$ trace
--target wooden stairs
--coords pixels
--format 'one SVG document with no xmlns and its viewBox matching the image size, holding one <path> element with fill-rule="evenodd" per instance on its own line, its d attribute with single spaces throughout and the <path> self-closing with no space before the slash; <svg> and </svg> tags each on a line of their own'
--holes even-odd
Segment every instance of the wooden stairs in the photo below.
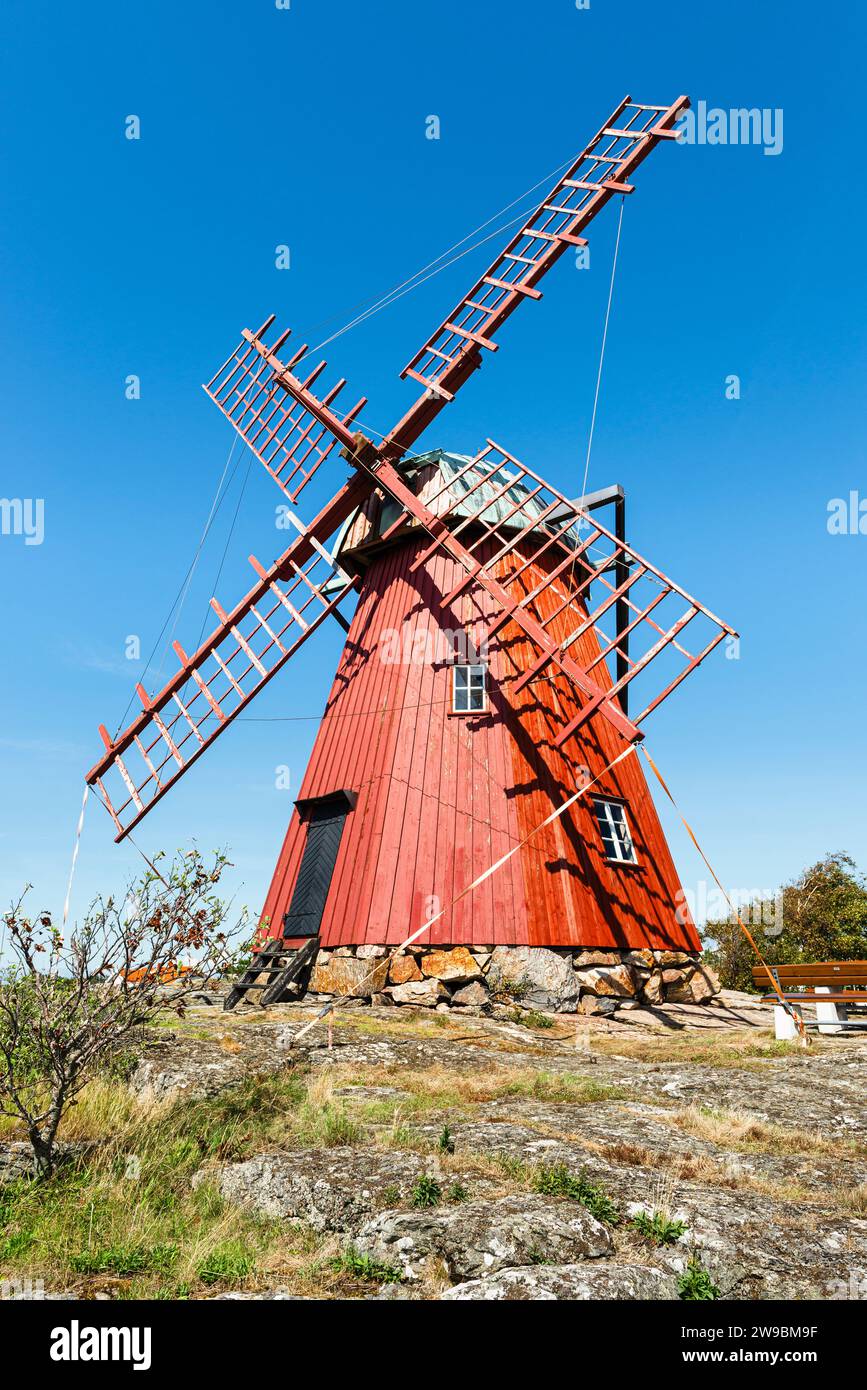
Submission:
<svg viewBox="0 0 867 1390">
<path fill-rule="evenodd" d="M 290 985 L 303 981 L 311 970 L 319 950 L 319 935 L 307 939 L 300 947 L 284 938 L 274 938 L 255 954 L 253 961 L 241 977 L 232 987 L 224 1001 L 223 1011 L 232 1011 L 250 990 L 261 990 L 260 1006 L 267 1007 L 281 1001 Z"/>
</svg>

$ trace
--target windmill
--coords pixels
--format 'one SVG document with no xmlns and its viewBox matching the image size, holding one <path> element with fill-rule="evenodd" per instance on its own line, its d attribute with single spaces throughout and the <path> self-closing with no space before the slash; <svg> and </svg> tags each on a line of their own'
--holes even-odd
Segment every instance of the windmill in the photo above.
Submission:
<svg viewBox="0 0 867 1390">
<path fill-rule="evenodd" d="M 243 339 L 204 388 L 281 489 L 297 537 L 269 568 L 250 556 L 256 583 L 230 611 L 211 599 L 218 625 L 193 655 L 174 642 L 180 668 L 156 696 L 137 685 L 142 710 L 116 738 L 100 725 L 105 752 L 87 775 L 123 839 L 157 804 L 325 622 L 341 623 L 348 637 L 263 911 L 271 938 L 231 1002 L 265 971 L 263 1002 L 275 998 L 324 948 L 378 949 L 399 943 L 438 904 L 454 905 L 439 914 L 428 944 L 698 951 L 690 914 L 678 910 L 680 884 L 637 759 L 617 757 L 641 739 L 643 721 L 732 630 L 626 543 L 621 489 L 572 500 L 490 438 L 475 455 L 410 451 L 497 344 L 496 335 L 519 305 L 541 298 L 540 281 L 566 251 L 586 245 L 586 227 L 612 198 L 633 193 L 632 175 L 690 104 L 644 105 L 622 101 L 493 262 L 402 371 L 422 392 L 389 433 L 375 442 L 360 424 L 366 399 L 338 405 L 345 381 L 319 389 L 326 362 L 311 364 L 306 344 L 287 352 L 288 330 L 273 338 L 273 316 Z M 583 778 L 594 791 L 541 831 L 544 821 Z M 321 497 L 307 522 L 293 511 L 304 493 Z M 465 886 L 499 861 L 504 865 L 471 894 Z M 613 531 L 597 519 L 603 506 L 614 508 Z M 349 475 L 330 496 L 342 461 Z M 628 697 L 643 686 L 640 711 Z M 351 620 L 340 608 L 355 598 Z"/>
</svg>

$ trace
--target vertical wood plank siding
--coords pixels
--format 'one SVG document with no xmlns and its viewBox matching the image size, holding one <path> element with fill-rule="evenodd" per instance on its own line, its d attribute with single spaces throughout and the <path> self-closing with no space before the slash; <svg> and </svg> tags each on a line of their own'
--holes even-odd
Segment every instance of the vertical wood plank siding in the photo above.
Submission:
<svg viewBox="0 0 867 1390">
<path fill-rule="evenodd" d="M 573 792 L 582 764 L 595 777 L 624 747 L 609 722 L 596 715 L 561 752 L 553 748 L 553 738 L 578 709 L 569 681 L 552 670 L 517 694 L 513 683 L 534 659 L 537 651 L 516 625 L 509 624 L 490 642 L 488 710 L 481 715 L 451 715 L 451 666 L 434 644 L 434 659 L 385 661 L 389 631 L 411 644 L 484 621 L 492 610 L 488 594 L 475 587 L 444 611 L 441 600 L 462 575 L 450 557 L 437 552 L 413 575 L 411 562 L 429 540 L 412 536 L 374 558 L 365 574 L 360 598 L 301 789 L 303 799 L 345 788 L 358 793 L 357 805 L 347 818 L 322 924 L 322 945 L 397 943 L 532 830 Z M 631 756 L 606 776 L 593 793 L 625 800 L 639 865 L 615 865 L 607 862 L 589 796 L 535 838 L 479 888 L 448 910 L 430 931 L 430 943 L 699 949 L 698 935 L 682 901 L 679 880 L 638 759 Z M 292 817 L 263 913 L 278 931 L 298 873 L 306 832 L 296 813 Z M 553 617 L 548 630 L 562 640 L 576 627 L 575 610 Z M 591 630 L 573 648 L 582 665 L 599 653 L 598 640 Z M 552 615 L 559 603 L 554 584 L 535 603 L 540 620 Z M 544 572 L 534 565 L 523 578 L 529 593 Z M 611 684 L 604 662 L 594 669 L 599 684 Z M 503 574 L 520 563 L 514 554 L 502 560 Z"/>
</svg>

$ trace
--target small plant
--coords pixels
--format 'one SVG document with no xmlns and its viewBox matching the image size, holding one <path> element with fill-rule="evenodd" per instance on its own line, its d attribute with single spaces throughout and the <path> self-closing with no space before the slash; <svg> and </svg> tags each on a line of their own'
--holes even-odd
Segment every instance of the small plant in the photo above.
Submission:
<svg viewBox="0 0 867 1390">
<path fill-rule="evenodd" d="M 666 1210 L 656 1210 L 651 1213 L 641 1209 L 632 1216 L 631 1224 L 636 1231 L 646 1239 L 659 1246 L 675 1244 L 684 1234 L 687 1228 L 686 1223 L 672 1218 Z"/>
<path fill-rule="evenodd" d="M 531 987 L 530 982 L 525 979 L 503 979 L 493 991 L 494 1000 L 500 1002 L 506 1000 L 517 1003 L 526 996 Z"/>
<path fill-rule="evenodd" d="M 402 1283 L 403 1275 L 397 1267 L 389 1263 L 377 1261 L 367 1254 L 360 1253 L 352 1245 L 328 1263 L 335 1272 L 346 1273 L 362 1280 L 379 1283 Z"/>
<path fill-rule="evenodd" d="M 497 1155 L 496 1162 L 504 1174 L 515 1181 L 523 1181 L 527 1176 L 528 1171 L 527 1166 L 522 1160 L 513 1155 Z"/>
<path fill-rule="evenodd" d="M 720 1297 L 720 1290 L 713 1282 L 709 1273 L 701 1265 L 697 1259 L 692 1259 L 689 1264 L 686 1271 L 679 1277 L 678 1284 L 680 1299 L 686 1301 L 704 1301 L 715 1300 Z"/>
<path fill-rule="evenodd" d="M 446 1153 L 450 1154 L 454 1153 L 455 1147 L 454 1138 L 448 1124 L 444 1125 L 438 1141 L 438 1148 L 441 1153 Z"/>
<path fill-rule="evenodd" d="M 554 1028 L 554 1020 L 546 1015 L 534 1010 L 523 1010 L 516 1008 L 511 1011 L 509 1016 L 512 1021 L 527 1027 L 544 1030 Z"/>
<path fill-rule="evenodd" d="M 433 1207 L 440 1204 L 442 1197 L 442 1190 L 440 1185 L 434 1177 L 428 1174 L 418 1176 L 411 1189 L 411 1203 L 413 1207 L 421 1209 Z"/>
<path fill-rule="evenodd" d="M 460 1203 L 469 1199 L 469 1192 L 460 1182 L 456 1182 L 449 1187 L 447 1193 L 447 1197 L 450 1202 L 455 1203 Z"/>
<path fill-rule="evenodd" d="M 239 1242 L 233 1241 L 214 1248 L 198 1269 L 198 1276 L 205 1284 L 213 1284 L 223 1282 L 233 1282 L 246 1278 L 251 1272 L 254 1266 L 254 1260 L 246 1246 Z"/>
<path fill-rule="evenodd" d="M 540 1169 L 534 1181 L 534 1189 L 543 1195 L 567 1197 L 585 1206 L 595 1218 L 609 1225 L 617 1225 L 621 1219 L 620 1211 L 601 1184 L 594 1184 L 584 1177 L 571 1174 L 564 1163 L 559 1163 Z"/>
<path fill-rule="evenodd" d="M 387 1207 L 395 1206 L 400 1200 L 400 1191 L 397 1185 L 391 1184 L 383 1188 L 381 1196 L 383 1204 Z"/>
</svg>

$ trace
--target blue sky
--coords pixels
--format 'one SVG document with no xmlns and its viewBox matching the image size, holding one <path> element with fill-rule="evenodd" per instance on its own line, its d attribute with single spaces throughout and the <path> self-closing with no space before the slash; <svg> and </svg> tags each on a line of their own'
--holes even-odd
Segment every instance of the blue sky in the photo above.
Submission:
<svg viewBox="0 0 867 1390">
<path fill-rule="evenodd" d="M 627 487 L 632 542 L 743 633 L 739 661 L 716 654 L 648 723 L 648 743 L 727 886 L 767 890 L 828 850 L 846 849 L 867 868 L 864 721 L 866 535 L 828 535 L 829 500 L 867 491 L 864 460 L 864 188 L 858 165 L 863 17 L 843 3 L 691 6 L 598 0 L 582 11 L 570 0 L 406 3 L 294 0 L 286 11 L 265 0 L 73 6 L 7 0 L 3 14 L 0 293 L 2 308 L 2 496 L 45 499 L 44 542 L 0 535 L 3 638 L 0 677 L 0 897 L 6 902 L 31 880 L 39 903 L 61 907 L 85 772 L 99 753 L 98 722 L 117 727 L 143 666 L 124 657 L 130 634 L 150 653 L 189 566 L 231 443 L 231 430 L 200 388 L 247 327 L 270 314 L 314 343 L 351 317 L 354 307 L 403 280 L 578 150 L 621 97 L 783 110 L 783 150 L 775 156 L 754 145 L 666 145 L 649 158 L 627 203 L 589 485 Z M 501 349 L 438 420 L 424 443 L 472 453 L 489 433 L 568 493 L 580 488 L 617 215 L 613 203 L 592 229 L 589 271 L 564 260 L 501 335 Z M 275 767 L 289 765 L 296 795 L 341 645 L 338 630 L 320 633 L 250 711 L 142 825 L 137 839 L 148 852 L 189 843 L 230 848 L 239 900 L 260 906 L 291 809 L 291 793 L 275 788 Z M 414 397 L 397 372 L 489 259 L 479 251 L 330 346 L 332 368 L 371 399 L 366 419 L 384 432 Z M 287 539 L 273 524 L 280 494 L 260 467 L 243 460 L 205 545 L 174 634 L 193 650 L 237 507 L 217 594 L 228 608 L 250 584 L 249 552 L 270 563 Z M 73 910 L 141 867 L 134 848 L 113 845 L 109 817 L 91 801 L 82 842 Z M 661 807 L 684 884 L 693 893 L 707 875 L 675 820 Z M 156 690 L 175 665 L 171 656 L 143 679 Z M 141 400 L 124 398 L 129 374 L 141 377 Z M 291 270 L 274 266 L 279 244 L 291 247 Z M 125 139 L 127 116 L 140 117 L 141 139 Z M 726 400 L 726 377 L 740 377 L 740 400 Z M 425 138 L 427 116 L 440 117 L 440 140 Z"/>
</svg>

